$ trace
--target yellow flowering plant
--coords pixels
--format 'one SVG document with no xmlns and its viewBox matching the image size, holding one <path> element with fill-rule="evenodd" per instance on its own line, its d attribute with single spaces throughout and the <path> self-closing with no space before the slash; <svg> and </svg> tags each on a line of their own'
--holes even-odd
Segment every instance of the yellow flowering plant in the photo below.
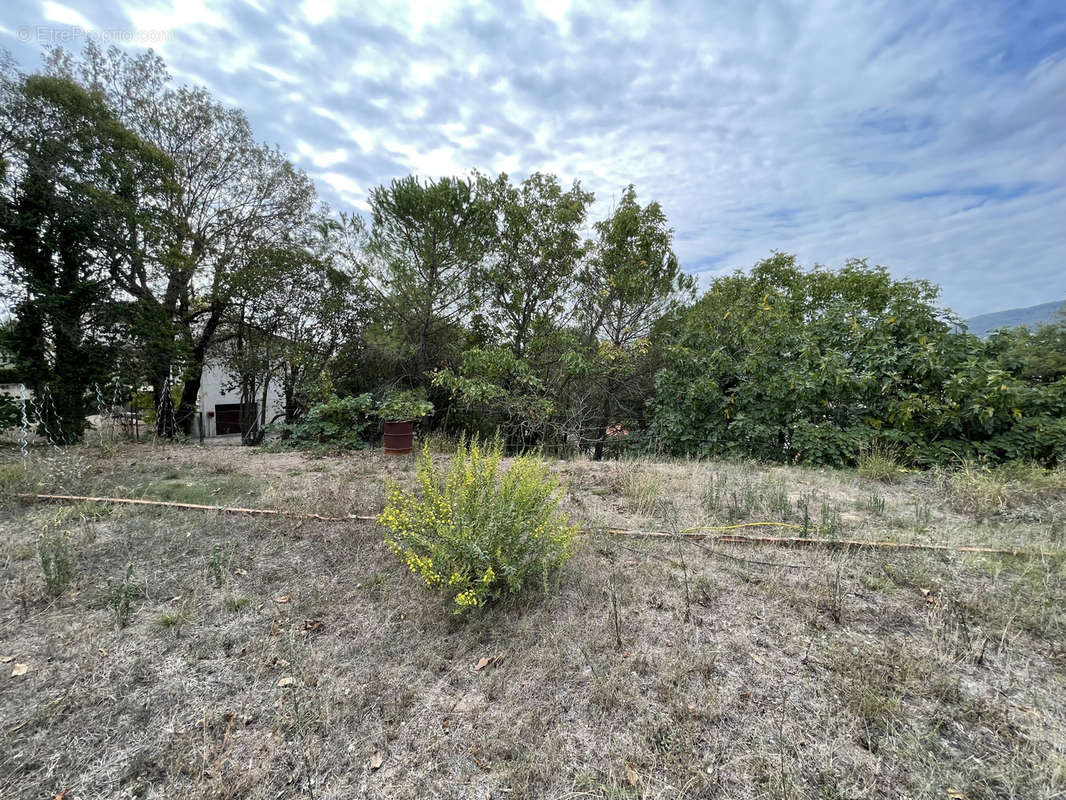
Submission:
<svg viewBox="0 0 1066 800">
<path fill-rule="evenodd" d="M 505 470 L 501 470 L 502 446 L 498 438 L 490 442 L 461 442 L 446 472 L 438 470 L 426 445 L 417 457 L 417 492 L 408 492 L 393 483 L 388 487 L 386 505 L 377 520 L 385 530 L 384 542 L 426 586 L 442 593 L 458 614 L 514 594 L 535 579 L 547 588 L 548 576 L 573 554 L 578 529 L 559 508 L 563 490 L 542 459 L 531 456 L 517 456 Z"/>
</svg>

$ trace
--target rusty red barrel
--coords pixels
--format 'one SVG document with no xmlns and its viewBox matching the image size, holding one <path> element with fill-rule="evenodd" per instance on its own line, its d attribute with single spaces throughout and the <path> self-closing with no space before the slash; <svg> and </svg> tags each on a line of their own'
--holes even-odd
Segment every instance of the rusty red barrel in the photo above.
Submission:
<svg viewBox="0 0 1066 800">
<path fill-rule="evenodd" d="M 413 445 L 413 420 L 398 422 L 385 422 L 384 428 L 385 450 L 386 454 L 400 455 L 410 453 Z"/>
</svg>

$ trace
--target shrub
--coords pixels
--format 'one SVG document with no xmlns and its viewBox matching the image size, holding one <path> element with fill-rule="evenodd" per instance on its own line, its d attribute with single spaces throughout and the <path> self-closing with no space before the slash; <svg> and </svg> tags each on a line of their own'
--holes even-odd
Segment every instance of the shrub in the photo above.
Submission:
<svg viewBox="0 0 1066 800">
<path fill-rule="evenodd" d="M 424 398 L 422 393 L 412 390 L 407 390 L 390 394 L 384 398 L 376 412 L 376 416 L 386 422 L 404 422 L 410 420 L 419 420 L 432 413 L 434 409 L 433 404 Z"/>
<path fill-rule="evenodd" d="M 367 446 L 371 424 L 369 417 L 373 407 L 373 400 L 370 394 L 339 398 L 334 396 L 311 407 L 304 418 L 300 421 L 279 426 L 286 438 L 285 443 L 293 447 L 310 446 L 325 446 L 343 449 L 359 449 Z"/>
<path fill-rule="evenodd" d="M 67 532 L 53 534 L 47 534 L 42 536 L 38 544 L 38 551 L 47 592 L 50 596 L 58 597 L 66 590 L 73 580 L 74 570 L 74 556 Z"/>
<path fill-rule="evenodd" d="M 539 457 L 519 456 L 501 473 L 502 446 L 498 438 L 490 443 L 460 443 L 446 475 L 438 472 L 428 448 L 424 446 L 417 459 L 418 494 L 406 492 L 395 485 L 389 487 L 386 505 L 377 521 L 385 528 L 385 545 L 431 588 L 441 592 L 457 614 L 515 594 L 535 579 L 547 587 L 548 576 L 573 554 L 577 529 L 559 509 L 560 485 Z"/>
</svg>

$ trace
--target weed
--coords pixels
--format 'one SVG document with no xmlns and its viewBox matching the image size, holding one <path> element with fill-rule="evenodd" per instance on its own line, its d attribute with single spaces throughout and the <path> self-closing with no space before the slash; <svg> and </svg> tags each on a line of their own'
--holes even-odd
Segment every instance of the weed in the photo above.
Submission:
<svg viewBox="0 0 1066 800">
<path fill-rule="evenodd" d="M 888 449 L 877 447 L 872 447 L 861 453 L 858 460 L 857 469 L 858 475 L 864 479 L 885 482 L 897 481 L 904 472 L 894 452 Z"/>
<path fill-rule="evenodd" d="M 167 628 L 179 628 L 188 621 L 188 615 L 184 608 L 180 608 L 163 612 L 158 619 L 160 626 Z"/>
<path fill-rule="evenodd" d="M 135 583 L 133 577 L 134 569 L 132 563 L 127 566 L 125 575 L 121 581 L 116 582 L 109 578 L 107 582 L 107 603 L 114 613 L 118 627 L 123 628 L 127 623 L 131 612 L 132 602 L 139 594 L 138 588 Z"/>
<path fill-rule="evenodd" d="M 872 494 L 866 498 L 863 508 L 871 513 L 879 516 L 884 514 L 886 509 L 886 501 L 884 496 Z"/>
<path fill-rule="evenodd" d="M 801 529 L 799 534 L 800 538 L 805 538 L 809 536 L 812 528 L 809 506 L 810 499 L 810 495 L 806 494 L 802 495 L 798 504 L 798 510 L 802 510 L 801 519 Z"/>
<path fill-rule="evenodd" d="M 27 468 L 20 463 L 0 465 L 0 506 L 5 508 L 16 504 L 20 500 L 19 495 L 25 493 L 30 492 L 33 484 L 33 476 Z"/>
<path fill-rule="evenodd" d="M 227 610 L 233 613 L 238 613 L 251 605 L 252 599 L 246 596 L 227 595 L 224 599 L 224 605 Z"/>
<path fill-rule="evenodd" d="M 836 538 L 840 535 L 843 526 L 839 510 L 827 500 L 822 502 L 820 513 L 820 519 L 818 529 L 819 536 L 832 539 Z"/>
<path fill-rule="evenodd" d="M 75 560 L 73 550 L 70 543 L 70 535 L 67 530 L 61 533 L 45 534 L 40 539 L 38 545 L 41 566 L 47 592 L 51 597 L 57 597 L 64 593 L 73 580 Z"/>
<path fill-rule="evenodd" d="M 622 623 L 619 602 L 618 586 L 619 576 L 616 571 L 612 571 L 609 580 L 609 590 L 611 606 L 611 618 L 616 650 L 623 650 L 622 635 Z"/>
<path fill-rule="evenodd" d="M 707 485 L 704 496 L 704 508 L 714 516 L 721 512 L 725 500 L 726 490 L 728 483 L 728 476 L 724 473 L 715 472 L 712 476 L 710 481 Z"/>
<path fill-rule="evenodd" d="M 664 493 L 663 481 L 660 475 L 653 471 L 636 468 L 631 465 L 620 467 L 616 480 L 617 490 L 626 501 L 629 509 L 635 514 L 646 517 L 653 516 L 659 508 L 661 499 Z"/>
<path fill-rule="evenodd" d="M 1066 469 L 1045 470 L 1038 466 L 1022 462 L 1013 462 L 993 467 L 967 460 L 956 470 L 949 472 L 941 470 L 936 473 L 941 486 L 948 494 L 953 508 L 957 511 L 983 516 L 998 513 L 1044 499 L 1059 497 L 1066 494 Z"/>
<path fill-rule="evenodd" d="M 921 533 L 927 532 L 932 522 L 932 511 L 927 501 L 917 500 L 914 505 L 913 510 L 913 515 L 914 525 L 916 532 Z"/>
<path fill-rule="evenodd" d="M 233 559 L 233 549 L 231 545 L 215 544 L 212 549 L 212 553 L 209 565 L 211 573 L 217 586 L 222 587 L 230 571 Z"/>
<path fill-rule="evenodd" d="M 841 623 L 843 618 L 844 574 L 845 558 L 840 558 L 835 561 L 835 569 L 826 575 L 826 586 L 822 599 L 821 608 L 826 611 L 837 624 Z"/>
</svg>

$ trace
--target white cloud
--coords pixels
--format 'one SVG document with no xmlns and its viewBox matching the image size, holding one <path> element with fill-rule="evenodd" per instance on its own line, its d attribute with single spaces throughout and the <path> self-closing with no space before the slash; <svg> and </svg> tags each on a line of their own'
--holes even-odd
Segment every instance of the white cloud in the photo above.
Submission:
<svg viewBox="0 0 1066 800">
<path fill-rule="evenodd" d="M 53 2 L 43 2 L 42 7 L 43 15 L 46 20 L 72 26 L 78 27 L 84 30 L 89 30 L 94 29 L 93 24 L 83 15 L 68 6 Z"/>
<path fill-rule="evenodd" d="M 902 274 L 943 283 L 946 302 L 965 315 L 1065 296 L 1066 210 L 1066 28 L 1054 8 L 983 5 L 951 0 L 946 4 L 857 3 L 834 0 L 703 3 L 627 2 L 607 6 L 576 0 L 525 0 L 524 5 L 366 2 L 356 8 L 330 0 L 309 0 L 300 7 L 258 0 L 262 13 L 247 5 L 149 0 L 126 10 L 133 25 L 177 31 L 161 50 L 177 75 L 198 77 L 220 96 L 247 109 L 258 136 L 280 144 L 307 166 L 332 205 L 364 207 L 368 189 L 411 170 L 433 176 L 476 168 L 521 176 L 535 170 L 555 171 L 598 193 L 597 213 L 604 213 L 625 184 L 635 183 L 642 200 L 659 199 L 677 231 L 677 249 L 687 269 L 725 271 L 748 266 L 775 249 L 795 251 L 805 263 L 839 264 L 849 256 L 865 256 Z M 67 0 L 41 6 L 57 22 L 87 15 L 100 27 L 112 23 L 94 3 Z"/>
</svg>

